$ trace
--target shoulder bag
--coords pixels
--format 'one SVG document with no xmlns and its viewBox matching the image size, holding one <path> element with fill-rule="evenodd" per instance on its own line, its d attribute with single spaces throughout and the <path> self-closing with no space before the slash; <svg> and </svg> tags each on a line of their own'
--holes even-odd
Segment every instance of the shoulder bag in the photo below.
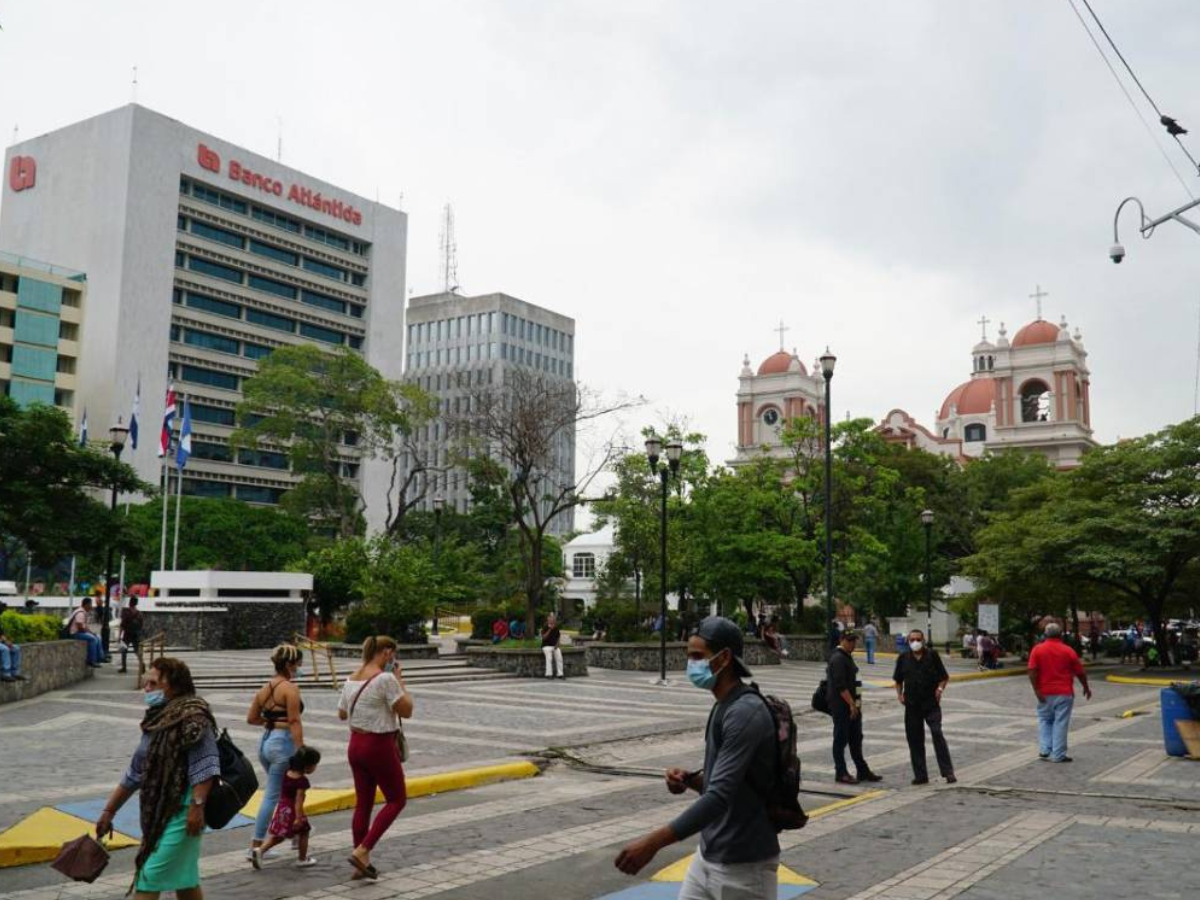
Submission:
<svg viewBox="0 0 1200 900">
<path fill-rule="evenodd" d="M 395 734 L 395 741 L 401 763 L 406 763 L 409 758 L 409 748 L 400 716 L 396 715 L 397 730 Z M 355 708 L 360 697 L 369 684 L 382 673 L 378 673 L 370 678 L 360 687 L 352 701 L 347 719 L 352 717 Z"/>
<path fill-rule="evenodd" d="M 204 811 L 205 824 L 215 831 L 226 826 L 246 804 L 258 788 L 258 780 L 252 764 L 232 741 L 226 729 L 222 730 L 216 742 L 220 761 L 220 773 L 208 795 Z"/>
</svg>

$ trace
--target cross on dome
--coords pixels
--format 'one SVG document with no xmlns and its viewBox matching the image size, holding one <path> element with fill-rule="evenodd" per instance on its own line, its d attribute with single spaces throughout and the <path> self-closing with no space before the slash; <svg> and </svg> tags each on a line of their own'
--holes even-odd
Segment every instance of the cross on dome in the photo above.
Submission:
<svg viewBox="0 0 1200 900">
<path fill-rule="evenodd" d="M 1043 319 L 1042 308 L 1042 300 L 1045 296 L 1049 296 L 1049 292 L 1045 292 L 1040 288 L 1040 284 L 1035 284 L 1035 293 L 1028 295 L 1031 299 L 1035 299 L 1037 306 L 1037 320 L 1040 321 Z"/>
<path fill-rule="evenodd" d="M 791 330 L 790 327 L 786 326 L 785 325 L 782 319 L 781 319 L 778 327 L 772 330 L 779 333 L 780 347 L 780 351 L 785 351 L 785 333 Z"/>
<path fill-rule="evenodd" d="M 977 321 L 981 326 L 981 341 L 987 341 L 987 335 L 986 330 L 987 326 L 991 321 L 985 314 Z"/>
</svg>

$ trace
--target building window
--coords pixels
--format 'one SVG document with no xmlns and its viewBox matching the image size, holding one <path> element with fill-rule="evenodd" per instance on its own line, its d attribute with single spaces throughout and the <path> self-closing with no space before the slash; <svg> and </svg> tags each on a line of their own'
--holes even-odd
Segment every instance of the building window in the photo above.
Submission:
<svg viewBox="0 0 1200 900">
<path fill-rule="evenodd" d="M 303 322 L 300 325 L 300 334 L 305 337 L 324 342 L 339 345 L 344 343 L 344 335 L 339 332 L 309 323 Z"/>
<path fill-rule="evenodd" d="M 363 341 L 362 336 L 350 335 L 348 339 L 349 346 L 353 349 L 361 349 Z"/>
<path fill-rule="evenodd" d="M 574 553 L 572 560 L 572 567 L 573 577 L 585 579 L 594 579 L 595 575 L 595 556 L 591 553 Z"/>
<path fill-rule="evenodd" d="M 985 425 L 978 423 L 973 423 L 966 426 L 964 433 L 966 442 L 980 442 L 986 440 L 986 429 Z"/>
<path fill-rule="evenodd" d="M 365 274 L 361 273 L 350 273 L 350 283 L 354 286 L 362 287 L 365 286 Z"/>
<path fill-rule="evenodd" d="M 1038 379 L 1033 379 L 1022 386 L 1020 390 L 1021 414 L 1022 422 L 1030 423 L 1047 421 L 1049 417 L 1049 404 L 1050 400 L 1049 387 L 1042 381 Z"/>
<path fill-rule="evenodd" d="M 226 408 L 216 407 L 200 404 L 191 404 L 191 412 L 194 420 L 208 423 L 233 427 L 236 423 L 235 410 Z"/>
<path fill-rule="evenodd" d="M 285 317 L 249 307 L 246 311 L 246 321 L 266 327 L 290 333 L 295 333 L 295 322 Z"/>
<path fill-rule="evenodd" d="M 260 256 L 266 257 L 296 267 L 298 258 L 297 254 L 275 246 L 251 239 L 249 243 L 250 252 Z"/>
<path fill-rule="evenodd" d="M 303 268 L 308 271 L 339 281 L 345 282 L 347 279 L 347 272 L 343 269 L 306 256 L 303 260 Z"/>
<path fill-rule="evenodd" d="M 364 311 L 364 307 L 350 303 L 348 306 L 349 312 L 352 317 L 363 319 Z"/>
<path fill-rule="evenodd" d="M 280 229 L 299 234 L 301 230 L 300 223 L 276 212 L 255 206 L 252 213 L 253 218 L 264 223 Z"/>
<path fill-rule="evenodd" d="M 180 366 L 180 380 L 195 383 L 202 384 L 226 390 L 234 391 L 238 389 L 238 376 L 228 373 L 220 372 L 184 364 Z"/>
<path fill-rule="evenodd" d="M 237 484 L 236 489 L 237 499 L 249 502 L 268 504 L 277 504 L 285 491 L 281 489 L 255 485 Z"/>
<path fill-rule="evenodd" d="M 241 271 L 212 261 L 192 256 L 188 258 L 188 268 L 192 270 L 212 277 L 239 284 L 243 284 L 243 275 Z"/>
<path fill-rule="evenodd" d="M 200 237 L 240 249 L 244 249 L 245 242 L 243 237 L 235 233 L 209 225 L 196 219 L 191 221 L 191 233 Z"/>
<path fill-rule="evenodd" d="M 243 201 L 198 183 L 192 185 L 192 195 L 199 199 L 224 209 L 230 210 L 245 215 L 247 211 L 247 204 Z"/>
<path fill-rule="evenodd" d="M 278 296 L 294 300 L 297 295 L 297 288 L 274 280 L 251 274 L 249 278 L 249 287 Z"/>
<path fill-rule="evenodd" d="M 286 454 L 274 451 L 258 450 L 243 450 L 239 452 L 238 462 L 244 465 L 284 470 L 288 469 L 288 459 Z"/>
<path fill-rule="evenodd" d="M 254 360 L 258 360 L 264 358 L 272 352 L 273 348 L 268 346 L 249 342 L 243 342 L 243 355 L 247 358 Z"/>
<path fill-rule="evenodd" d="M 241 307 L 237 304 L 204 295 L 188 292 L 186 296 L 186 303 L 188 307 L 235 319 L 241 319 Z"/>
<path fill-rule="evenodd" d="M 198 441 L 193 441 L 192 448 L 192 455 L 200 459 L 222 462 L 232 462 L 233 457 L 231 449 L 227 444 Z"/>
<path fill-rule="evenodd" d="M 238 341 L 230 338 L 192 329 L 184 329 L 183 336 L 183 343 L 205 348 L 219 352 L 237 355 L 239 351 Z"/>
<path fill-rule="evenodd" d="M 182 491 L 185 495 L 212 498 L 228 498 L 231 493 L 231 485 L 224 482 L 204 480 L 192 478 L 185 478 L 182 482 Z"/>
<path fill-rule="evenodd" d="M 304 230 L 305 236 L 311 239 L 345 251 L 349 252 L 351 248 L 351 243 L 348 239 L 314 226 L 306 225 Z"/>
<path fill-rule="evenodd" d="M 324 309 L 342 314 L 346 313 L 346 303 L 338 299 L 312 291 L 306 289 L 301 291 L 301 298 L 304 303 Z M 359 310 L 358 316 L 361 317 L 361 310 Z"/>
</svg>

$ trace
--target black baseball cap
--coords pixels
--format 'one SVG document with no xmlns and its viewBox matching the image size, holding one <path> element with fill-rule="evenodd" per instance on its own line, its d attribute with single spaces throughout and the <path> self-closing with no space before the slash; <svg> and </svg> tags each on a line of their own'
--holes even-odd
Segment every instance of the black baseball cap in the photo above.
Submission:
<svg viewBox="0 0 1200 900">
<path fill-rule="evenodd" d="M 744 640 L 742 632 L 738 625 L 729 619 L 718 616 L 710 616 L 701 621 L 696 634 L 703 639 L 714 654 L 726 649 L 731 650 L 735 674 L 743 678 L 753 677 L 741 658 L 744 651 Z"/>
</svg>

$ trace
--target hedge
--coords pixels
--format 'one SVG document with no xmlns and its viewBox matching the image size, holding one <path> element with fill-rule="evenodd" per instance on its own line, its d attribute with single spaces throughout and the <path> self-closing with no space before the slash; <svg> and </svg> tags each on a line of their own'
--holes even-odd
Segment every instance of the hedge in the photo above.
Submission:
<svg viewBox="0 0 1200 900">
<path fill-rule="evenodd" d="M 22 614 L 10 609 L 0 614 L 0 627 L 9 640 L 18 644 L 26 644 L 60 639 L 61 623 L 57 616 L 42 614 Z"/>
</svg>

